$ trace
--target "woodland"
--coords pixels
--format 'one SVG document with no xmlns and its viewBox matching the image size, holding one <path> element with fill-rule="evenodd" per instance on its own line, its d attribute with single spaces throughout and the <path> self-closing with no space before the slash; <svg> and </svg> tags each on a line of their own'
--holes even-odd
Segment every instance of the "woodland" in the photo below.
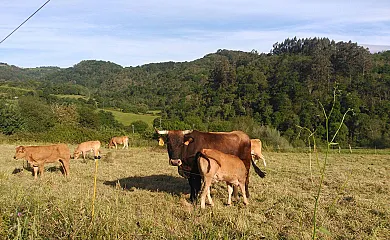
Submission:
<svg viewBox="0 0 390 240">
<path fill-rule="evenodd" d="M 113 134 L 131 134 L 131 126 L 125 126 L 116 120 L 112 114 L 103 109 L 113 109 L 123 112 L 146 114 L 159 112 L 152 127 L 141 121 L 132 122 L 140 139 L 155 139 L 153 126 L 162 129 L 195 129 L 203 131 L 229 131 L 238 129 L 246 131 L 250 137 L 266 139 L 266 145 L 298 147 L 308 146 L 308 135 L 306 129 L 315 135 L 318 144 L 325 143 L 328 137 L 338 131 L 336 141 L 341 147 L 390 148 L 390 51 L 374 53 L 354 42 L 336 42 L 327 38 L 288 39 L 273 45 L 269 53 L 249 52 L 221 49 L 202 58 L 186 62 L 166 62 L 124 67 L 109 61 L 84 60 L 68 68 L 45 66 L 33 68 L 23 68 L 0 62 L 0 131 L 2 139 L 21 140 L 34 140 L 78 142 L 93 138 L 106 140 Z M 329 126 L 325 120 L 329 112 Z"/>
</svg>

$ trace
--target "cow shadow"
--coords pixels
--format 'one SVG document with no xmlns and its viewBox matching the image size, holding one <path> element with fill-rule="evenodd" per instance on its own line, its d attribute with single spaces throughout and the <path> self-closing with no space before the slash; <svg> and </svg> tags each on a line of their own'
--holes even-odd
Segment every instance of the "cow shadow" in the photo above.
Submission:
<svg viewBox="0 0 390 240">
<path fill-rule="evenodd" d="M 64 171 L 62 166 L 52 166 L 44 169 L 48 172 L 56 172 L 60 171 L 63 175 L 64 173 Z"/>
<path fill-rule="evenodd" d="M 12 174 L 18 174 L 24 171 L 27 171 L 31 173 L 31 175 L 34 175 L 34 170 L 32 166 L 27 162 L 24 162 L 22 168 L 15 168 L 12 172 Z M 64 173 L 64 171 L 62 166 L 49 166 L 51 167 L 46 167 L 45 166 L 44 171 L 51 172 L 56 172 L 60 171 L 63 175 Z"/>
<path fill-rule="evenodd" d="M 181 177 L 176 177 L 165 175 L 152 175 L 150 176 L 138 176 L 123 178 L 112 181 L 106 181 L 102 184 L 108 185 L 114 187 L 120 187 L 126 190 L 132 190 L 139 189 L 148 190 L 154 192 L 166 192 L 175 195 L 179 196 L 184 193 L 189 193 L 188 181 Z"/>
</svg>

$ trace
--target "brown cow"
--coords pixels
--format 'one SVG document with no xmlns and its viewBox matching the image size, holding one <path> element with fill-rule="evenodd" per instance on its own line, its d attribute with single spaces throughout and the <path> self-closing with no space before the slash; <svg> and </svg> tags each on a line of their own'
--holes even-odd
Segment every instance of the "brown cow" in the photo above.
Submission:
<svg viewBox="0 0 390 240">
<path fill-rule="evenodd" d="M 67 176 L 69 175 L 69 171 L 70 151 L 66 144 L 55 144 L 57 145 L 37 146 L 20 146 L 16 147 L 16 152 L 13 159 L 23 159 L 27 160 L 29 164 L 33 166 L 34 172 L 34 178 L 37 179 L 38 171 L 42 177 L 43 176 L 44 168 L 44 164 L 49 163 L 53 163 L 59 161 L 63 168 L 64 175 Z"/>
<path fill-rule="evenodd" d="M 110 143 L 109 141 L 108 147 L 110 148 L 115 146 L 115 149 L 117 149 L 117 145 L 119 144 L 123 144 L 123 148 L 122 149 L 126 148 L 127 150 L 128 148 L 129 139 L 128 136 L 122 136 L 120 137 L 115 137 L 111 138 Z"/>
<path fill-rule="evenodd" d="M 198 159 L 198 163 L 199 169 L 203 179 L 203 185 L 201 197 L 201 208 L 205 209 L 205 200 L 207 195 L 210 205 L 212 206 L 214 205 L 210 194 L 210 188 L 213 181 L 226 181 L 228 188 L 228 205 L 231 205 L 231 198 L 233 191 L 233 185 L 239 186 L 242 192 L 244 205 L 247 205 L 248 203 L 246 196 L 245 184 L 248 172 L 247 171 L 243 161 L 236 156 L 228 154 L 226 154 L 214 149 L 204 149 L 200 152 L 200 156 Z"/>
<path fill-rule="evenodd" d="M 262 153 L 262 143 L 260 139 L 251 139 L 251 153 L 252 157 L 255 161 L 256 164 L 259 159 L 262 159 L 263 161 L 264 166 L 266 166 L 266 162 L 264 157 Z"/>
<path fill-rule="evenodd" d="M 101 157 L 99 156 L 101 144 L 100 141 L 86 141 L 88 142 L 83 142 L 78 145 L 74 152 L 74 156 L 73 157 L 74 159 L 78 159 L 81 153 L 82 154 L 84 161 L 86 155 L 89 151 L 94 153 L 94 157 L 95 159 L 99 159 Z"/>
<path fill-rule="evenodd" d="M 156 132 L 161 135 L 166 135 L 166 141 L 170 164 L 174 166 L 178 166 L 179 174 L 187 178 L 191 189 L 190 199 L 193 203 L 196 199 L 201 187 L 201 178 L 197 162 L 198 153 L 205 148 L 216 149 L 222 152 L 238 156 L 243 162 L 248 172 L 249 172 L 250 166 L 252 160 L 251 155 L 250 140 L 247 134 L 241 131 L 225 132 L 202 132 L 194 130 L 187 130 L 183 131 L 179 130 L 166 130 L 160 131 L 156 129 Z M 257 174 L 263 178 L 266 174 L 260 170 L 256 165 L 253 165 Z M 249 175 L 248 173 L 245 185 L 246 187 L 246 195 L 249 196 L 248 186 L 249 182 Z M 191 140 L 187 147 L 185 152 L 183 152 L 185 144 L 183 144 L 189 140 Z"/>
</svg>

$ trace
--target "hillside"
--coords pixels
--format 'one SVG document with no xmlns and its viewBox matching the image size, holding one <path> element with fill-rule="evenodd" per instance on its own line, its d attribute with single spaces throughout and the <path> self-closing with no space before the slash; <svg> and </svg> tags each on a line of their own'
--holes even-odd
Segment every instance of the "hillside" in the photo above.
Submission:
<svg viewBox="0 0 390 240">
<path fill-rule="evenodd" d="M 152 63 L 136 67 L 125 67 L 111 62 L 87 60 L 65 69 L 52 67 L 46 68 L 23 69 L 8 65 L 0 67 L 1 90 L 4 98 L 22 94 L 11 91 L 11 87 L 25 86 L 34 91 L 29 93 L 43 97 L 54 94 L 73 95 L 82 95 L 89 99 L 81 103 L 100 108 L 111 108 L 120 109 L 125 113 L 145 113 L 150 110 L 160 110 L 165 128 L 196 128 L 202 130 L 211 130 L 226 131 L 231 130 L 236 119 L 246 117 L 252 119 L 256 124 L 269 126 L 277 130 L 296 146 L 303 145 L 306 140 L 301 134 L 301 127 L 315 131 L 320 140 L 326 139 L 326 128 L 324 112 L 330 112 L 333 105 L 329 134 L 334 134 L 342 122 L 336 141 L 345 146 L 390 147 L 390 51 L 372 54 L 368 50 L 352 42 L 336 42 L 326 38 L 292 39 L 274 44 L 271 54 L 260 54 L 255 51 L 249 52 L 221 50 L 190 62 L 174 62 Z M 347 109 L 354 109 L 351 113 L 342 118 Z"/>
</svg>

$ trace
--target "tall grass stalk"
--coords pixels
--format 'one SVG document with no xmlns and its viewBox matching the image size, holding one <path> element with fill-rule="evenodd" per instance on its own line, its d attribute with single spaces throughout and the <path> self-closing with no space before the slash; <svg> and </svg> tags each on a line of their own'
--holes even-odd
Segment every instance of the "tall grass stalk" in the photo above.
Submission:
<svg viewBox="0 0 390 240">
<path fill-rule="evenodd" d="M 313 224 L 312 235 L 312 240 L 316 239 L 317 233 L 318 230 L 326 234 L 330 234 L 328 230 L 323 227 L 317 228 L 317 214 L 319 202 L 320 197 L 323 184 L 325 178 L 325 174 L 326 168 L 328 161 L 330 149 L 332 145 L 339 145 L 335 140 L 341 128 L 347 114 L 353 110 L 349 108 L 343 115 L 342 119 L 336 131 L 330 140 L 329 120 L 333 112 L 335 106 L 336 100 L 336 90 L 334 90 L 333 95 L 333 101 L 332 106 L 328 114 L 323 106 L 320 101 L 320 104 L 325 118 L 325 122 L 326 138 L 327 146 L 324 159 L 322 166 L 321 167 L 318 155 L 317 153 L 316 157 L 318 166 L 320 170 L 320 177 L 319 184 L 316 191 L 315 200 L 312 223 Z M 311 155 L 310 138 L 312 138 L 314 144 L 313 148 L 316 149 L 315 138 L 315 131 L 311 131 L 310 129 L 301 127 L 299 128 L 309 131 L 310 135 L 309 136 L 309 141 L 310 155 L 309 153 L 310 161 L 310 172 L 312 177 L 311 159 Z"/>
</svg>

